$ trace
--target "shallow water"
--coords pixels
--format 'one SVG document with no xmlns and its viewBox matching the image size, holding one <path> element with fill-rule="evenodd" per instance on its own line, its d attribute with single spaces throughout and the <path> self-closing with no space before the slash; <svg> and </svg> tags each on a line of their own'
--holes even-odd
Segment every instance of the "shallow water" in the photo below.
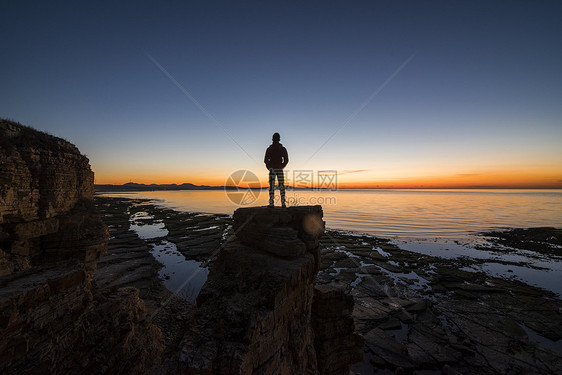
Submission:
<svg viewBox="0 0 562 375">
<path fill-rule="evenodd" d="M 562 190 L 411 190 L 356 190 L 318 191 L 300 190 L 286 192 L 289 205 L 322 204 L 324 212 L 324 218 L 328 228 L 346 230 L 405 240 L 462 239 L 483 231 L 513 227 L 562 226 Z M 182 211 L 232 214 L 240 206 L 230 201 L 231 193 L 220 190 L 213 191 L 164 191 L 125 193 L 107 193 L 103 195 L 151 199 L 156 199 L 164 206 Z M 267 205 L 268 195 L 266 191 L 261 191 L 250 205 Z"/>
<path fill-rule="evenodd" d="M 201 267 L 202 263 L 192 260 L 188 260 L 179 252 L 174 244 L 165 240 L 152 246 L 151 253 L 155 259 L 164 265 L 159 272 L 159 276 L 163 281 L 164 285 L 171 291 L 194 304 L 199 293 L 207 279 L 209 272 L 208 267 Z"/>
<path fill-rule="evenodd" d="M 562 340 L 554 341 L 542 336 L 535 331 L 523 324 L 519 323 L 520 327 L 525 331 L 527 335 L 529 340 L 534 343 L 550 350 L 562 356 Z"/>
<path fill-rule="evenodd" d="M 562 261 L 553 261 L 543 265 L 549 267 L 546 269 L 540 269 L 516 265 L 509 265 L 495 262 L 491 262 L 483 264 L 477 268 L 492 276 L 508 278 L 513 278 L 524 282 L 527 284 L 537 286 L 551 291 L 562 297 Z"/>
<path fill-rule="evenodd" d="M 151 239 L 163 237 L 167 236 L 168 232 L 165 227 L 163 222 L 156 222 L 149 224 L 143 222 L 142 220 L 153 220 L 153 216 L 148 214 L 147 212 L 142 211 L 134 214 L 130 216 L 130 229 L 136 232 L 138 236 L 142 239 Z"/>
<path fill-rule="evenodd" d="M 428 255 L 451 259 L 465 257 L 471 258 L 481 262 L 465 269 L 476 272 L 483 271 L 492 276 L 514 277 L 526 283 L 544 288 L 562 296 L 562 259 L 525 251 L 492 251 L 476 249 L 475 245 L 486 244 L 486 239 L 476 234 L 483 231 L 514 227 L 553 226 L 562 227 L 562 190 L 345 190 L 347 191 L 323 192 L 305 191 L 287 192 L 288 201 L 301 204 L 322 204 L 327 227 L 353 231 L 394 239 L 393 243 L 402 249 Z M 241 207 L 230 201 L 226 191 L 165 191 L 103 194 L 110 196 L 120 196 L 158 200 L 160 205 L 182 211 L 232 214 L 235 209 Z M 152 238 L 165 235 L 157 222 L 150 226 L 134 227 L 142 238 Z M 253 205 L 267 205 L 267 192 L 261 192 Z M 381 249 L 374 249 L 384 256 L 385 252 Z M 137 219 L 144 219 L 140 213 Z"/>
<path fill-rule="evenodd" d="M 207 267 L 202 267 L 202 263 L 192 260 L 187 260 L 183 254 L 178 251 L 175 244 L 163 239 L 168 233 L 161 221 L 153 221 L 154 217 L 146 212 L 141 211 L 130 216 L 130 229 L 135 231 L 140 238 L 145 239 L 157 239 L 161 238 L 160 242 L 148 244 L 151 248 L 150 252 L 157 261 L 163 265 L 159 272 L 159 276 L 168 290 L 173 292 L 190 302 L 194 304 L 199 293 L 207 279 L 209 271 Z"/>
</svg>

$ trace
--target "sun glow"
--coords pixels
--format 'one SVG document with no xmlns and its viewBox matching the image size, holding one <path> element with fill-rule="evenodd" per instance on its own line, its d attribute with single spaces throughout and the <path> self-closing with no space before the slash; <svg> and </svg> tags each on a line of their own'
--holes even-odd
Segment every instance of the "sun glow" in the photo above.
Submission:
<svg viewBox="0 0 562 375">
<path fill-rule="evenodd" d="M 337 172 L 337 189 L 400 189 L 423 188 L 467 189 L 474 188 L 524 188 L 531 189 L 535 188 L 558 189 L 562 188 L 562 173 L 551 170 L 536 170 L 532 171 L 526 170 L 472 172 L 448 174 L 428 174 L 423 176 L 416 173 L 400 175 L 381 173 L 378 177 L 376 172 L 364 172 L 350 173 L 343 170 Z M 172 171 L 159 173 L 105 173 L 101 172 L 96 174 L 96 184 L 123 184 L 129 182 L 148 184 L 174 184 L 191 183 L 197 185 L 218 186 L 233 185 L 233 180 L 228 178 L 232 172 L 225 171 L 214 174 L 210 172 L 196 174 L 192 173 L 175 173 Z M 256 173 L 257 181 L 252 180 L 251 187 L 268 186 L 267 171 L 260 174 Z M 287 170 L 286 185 L 292 186 L 291 171 Z M 240 186 L 247 185 L 249 181 L 240 181 Z"/>
</svg>

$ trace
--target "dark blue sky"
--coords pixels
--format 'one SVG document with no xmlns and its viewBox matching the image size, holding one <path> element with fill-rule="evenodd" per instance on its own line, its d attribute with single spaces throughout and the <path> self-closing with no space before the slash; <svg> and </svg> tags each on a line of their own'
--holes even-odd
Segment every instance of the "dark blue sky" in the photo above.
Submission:
<svg viewBox="0 0 562 375">
<path fill-rule="evenodd" d="M 557 2 L 436 1 L 260 2 L 239 1 L 97 2 L 14 2 L 0 4 L 0 115 L 71 140 L 90 157 L 98 182 L 157 181 L 179 182 L 226 179 L 229 172 L 243 167 L 261 172 L 263 153 L 274 131 L 279 131 L 291 154 L 290 168 L 366 170 L 355 174 L 356 181 L 385 181 L 510 171 L 523 174 L 531 170 L 550 170 L 562 164 L 562 5 Z M 549 178 L 561 177 L 553 171 Z"/>
</svg>

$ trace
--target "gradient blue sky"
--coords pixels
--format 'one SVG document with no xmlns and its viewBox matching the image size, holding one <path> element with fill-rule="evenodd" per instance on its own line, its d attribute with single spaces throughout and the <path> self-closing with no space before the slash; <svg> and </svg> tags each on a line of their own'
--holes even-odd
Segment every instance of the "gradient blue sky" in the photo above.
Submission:
<svg viewBox="0 0 562 375">
<path fill-rule="evenodd" d="M 561 2 L 479 1 L 327 1 L 275 2 L 241 1 L 184 1 L 84 2 L 3 1 L 0 6 L 0 115 L 67 139 L 89 156 L 98 183 L 149 182 L 222 184 L 232 170 L 250 169 L 266 180 L 263 155 L 273 132 L 279 131 L 290 156 L 288 169 L 339 170 L 341 186 L 500 186 L 502 181 L 520 186 L 562 187 L 562 10 Z M 185 92 L 153 62 L 160 64 Z M 200 108 L 189 98 L 186 92 L 196 99 Z M 378 92 L 365 106 L 367 98 Z"/>
</svg>

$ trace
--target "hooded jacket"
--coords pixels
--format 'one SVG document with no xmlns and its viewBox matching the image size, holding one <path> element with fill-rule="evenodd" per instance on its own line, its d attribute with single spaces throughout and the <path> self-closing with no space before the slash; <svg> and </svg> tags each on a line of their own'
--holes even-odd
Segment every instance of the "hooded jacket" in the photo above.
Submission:
<svg viewBox="0 0 562 375">
<path fill-rule="evenodd" d="M 265 164 L 268 169 L 283 169 L 287 164 L 289 160 L 288 155 L 286 148 L 282 146 L 282 144 L 276 141 L 272 141 L 274 142 L 267 148 L 264 159 Z"/>
</svg>

